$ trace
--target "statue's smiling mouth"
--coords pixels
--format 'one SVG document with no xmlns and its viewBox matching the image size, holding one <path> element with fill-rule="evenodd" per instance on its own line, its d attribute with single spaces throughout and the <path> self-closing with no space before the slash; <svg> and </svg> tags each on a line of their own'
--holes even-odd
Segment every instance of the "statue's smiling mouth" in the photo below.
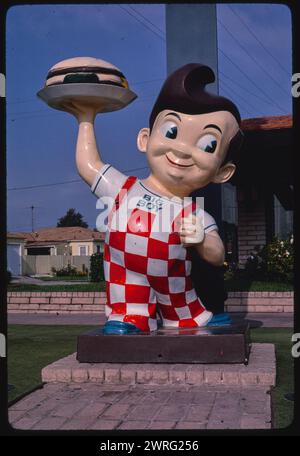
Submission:
<svg viewBox="0 0 300 456">
<path fill-rule="evenodd" d="M 186 164 L 178 163 L 170 159 L 166 153 L 166 157 L 167 159 L 171 164 L 176 166 L 179 167 L 185 168 L 190 167 L 194 165 L 193 163 L 191 164 Z"/>
</svg>

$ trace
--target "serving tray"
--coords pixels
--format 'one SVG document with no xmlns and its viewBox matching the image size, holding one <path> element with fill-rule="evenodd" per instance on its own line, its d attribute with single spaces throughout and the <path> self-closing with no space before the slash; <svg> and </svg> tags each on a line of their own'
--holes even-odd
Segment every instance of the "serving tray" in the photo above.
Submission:
<svg viewBox="0 0 300 456">
<path fill-rule="evenodd" d="M 119 110 L 125 107 L 138 97 L 137 95 L 129 89 L 107 84 L 103 85 L 95 83 L 74 83 L 70 84 L 61 84 L 45 87 L 38 92 L 36 95 L 52 108 L 68 112 L 67 103 L 73 101 L 79 101 L 91 104 L 97 107 L 97 112 L 109 112 Z"/>
</svg>

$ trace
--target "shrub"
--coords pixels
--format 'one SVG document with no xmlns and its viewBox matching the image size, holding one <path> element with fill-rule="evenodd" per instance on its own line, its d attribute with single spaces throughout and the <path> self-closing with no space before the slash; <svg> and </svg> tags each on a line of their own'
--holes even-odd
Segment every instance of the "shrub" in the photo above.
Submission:
<svg viewBox="0 0 300 456">
<path fill-rule="evenodd" d="M 74 267 L 69 263 L 67 266 L 60 269 L 58 269 L 52 268 L 52 271 L 56 274 L 54 275 L 61 276 L 72 276 L 77 275 L 77 269 Z"/>
<path fill-rule="evenodd" d="M 95 253 L 91 255 L 90 260 L 90 281 L 93 282 L 97 282 L 102 281 L 104 280 L 103 259 L 103 254 L 101 253 Z"/>
<path fill-rule="evenodd" d="M 67 266 L 60 269 L 56 269 L 55 267 L 51 267 L 52 276 L 53 275 L 59 276 L 74 277 L 84 277 L 88 276 L 89 270 L 83 264 L 83 270 L 80 270 L 75 267 L 71 266 L 70 263 Z"/>
<path fill-rule="evenodd" d="M 263 264 L 263 260 L 258 246 L 255 251 L 251 253 L 249 257 L 247 258 L 244 271 L 246 276 L 250 278 L 262 278 L 263 272 L 262 266 Z"/>
<path fill-rule="evenodd" d="M 88 274 L 88 269 L 84 269 L 83 271 L 77 270 L 75 275 L 79 277 L 86 277 Z"/>
<path fill-rule="evenodd" d="M 287 239 L 281 240 L 275 237 L 273 241 L 265 246 L 260 253 L 262 260 L 261 268 L 264 274 L 265 274 L 270 278 L 283 280 L 291 282 L 293 280 L 294 260 L 293 235 L 290 235 Z"/>
<path fill-rule="evenodd" d="M 223 268 L 224 276 L 224 280 L 229 280 L 233 278 L 237 273 L 237 265 L 236 263 L 232 261 L 233 262 L 224 261 Z"/>
</svg>

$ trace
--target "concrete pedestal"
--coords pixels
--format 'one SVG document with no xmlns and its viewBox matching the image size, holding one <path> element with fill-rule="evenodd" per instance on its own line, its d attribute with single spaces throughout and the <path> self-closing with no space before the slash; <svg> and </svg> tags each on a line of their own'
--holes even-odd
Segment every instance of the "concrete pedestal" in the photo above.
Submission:
<svg viewBox="0 0 300 456">
<path fill-rule="evenodd" d="M 220 363 L 248 363 L 250 348 L 250 336 L 248 324 L 244 323 L 215 328 L 169 329 L 164 328 L 148 333 L 117 335 L 104 335 L 101 327 L 78 336 L 77 360 L 82 363 L 199 363 L 215 364 Z"/>
</svg>

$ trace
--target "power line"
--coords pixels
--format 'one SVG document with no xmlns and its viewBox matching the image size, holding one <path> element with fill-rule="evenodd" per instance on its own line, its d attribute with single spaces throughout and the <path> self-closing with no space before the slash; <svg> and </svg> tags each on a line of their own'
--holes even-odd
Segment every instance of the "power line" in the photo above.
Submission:
<svg viewBox="0 0 300 456">
<path fill-rule="evenodd" d="M 51 116 L 55 113 L 53 112 L 49 113 L 50 111 L 43 110 L 40 110 L 36 111 L 28 111 L 17 113 L 8 113 L 8 115 L 14 115 L 23 114 L 21 116 L 10 120 L 12 121 L 30 118 Z M 272 102 L 266 101 L 266 100 L 254 93 L 250 91 L 242 85 L 237 81 L 233 79 L 220 70 L 219 69 L 219 74 L 231 81 L 234 85 L 239 87 L 246 92 L 255 97 L 266 104 L 270 105 L 271 106 L 277 106 Z M 136 99 L 136 103 L 148 101 L 150 99 L 157 96 L 157 94 L 152 94 L 150 95 L 145 95 L 144 97 Z M 38 115 L 37 113 L 41 113 L 43 115 Z M 249 103 L 247 100 L 247 104 Z"/>
<path fill-rule="evenodd" d="M 285 113 L 285 109 L 276 103 L 274 103 L 270 97 L 245 74 L 240 68 L 235 65 L 247 78 L 252 84 L 260 90 L 260 92 L 268 98 L 273 105 L 277 106 L 281 110 Z M 134 8 L 130 7 L 131 9 L 132 10 L 137 13 L 145 19 L 145 17 L 140 13 L 136 10 Z M 220 48 L 220 52 L 223 53 L 233 64 L 233 62 Z M 137 21 L 141 23 L 141 21 L 134 15 L 133 16 Z M 128 14 L 132 15 L 129 11 L 124 8 L 121 9 L 125 10 Z M 144 24 L 142 23 L 147 29 L 148 27 Z M 276 80 L 274 80 L 276 84 L 278 84 Z M 247 54 L 248 56 L 248 53 L 245 49 L 245 51 Z M 283 89 L 279 86 L 280 89 L 282 90 Z M 221 25 L 223 25 L 225 29 L 225 27 L 222 23 Z M 152 29 L 153 33 L 155 32 Z M 152 22 L 150 21 L 146 20 L 149 22 Z M 267 74 L 269 77 L 271 76 Z M 228 33 L 230 33 L 229 30 Z"/>
<path fill-rule="evenodd" d="M 225 89 L 227 85 L 227 87 L 231 92 L 245 102 L 247 106 L 251 107 L 255 113 L 256 116 L 257 114 L 257 113 L 263 116 L 264 115 L 261 111 L 257 110 L 257 108 L 248 101 L 250 100 L 246 100 L 243 96 L 238 93 L 224 81 L 220 81 L 224 86 L 225 84 Z"/>
<path fill-rule="evenodd" d="M 229 8 L 236 17 L 240 20 L 251 35 L 260 45 L 273 59 L 279 66 L 289 77 L 291 76 L 290 74 L 275 56 L 271 53 L 269 49 L 267 49 L 260 39 L 257 36 L 250 28 L 238 12 L 233 9 L 232 6 L 227 4 L 227 8 Z"/>
<path fill-rule="evenodd" d="M 19 120 L 37 117 L 39 118 L 42 117 L 53 116 L 54 112 L 55 111 L 38 110 L 36 111 L 28 111 L 20 113 L 8 113 L 6 114 L 9 116 L 13 115 L 18 117 L 13 118 L 15 119 L 10 119 L 11 122 L 14 122 L 15 120 Z M 139 98 L 134 102 L 137 103 L 147 101 L 152 98 L 157 96 L 157 92 L 156 94 L 146 95 L 143 97 Z M 22 115 L 20 116 L 17 115 L 20 114 Z M 40 113 L 42 114 L 37 114 Z"/>
<path fill-rule="evenodd" d="M 221 91 L 221 92 L 225 92 L 225 96 L 227 91 L 228 96 L 227 94 L 228 97 L 229 95 L 230 99 L 232 95 L 231 94 L 228 89 L 220 87 Z M 245 111 L 251 118 L 252 116 L 252 114 L 242 105 L 240 105 L 244 112 Z M 219 82 L 222 84 L 222 81 Z"/>
<path fill-rule="evenodd" d="M 165 41 L 165 38 L 163 37 L 154 30 L 152 29 L 146 24 L 139 19 L 136 15 L 132 13 L 121 5 L 116 5 L 123 10 L 128 14 L 131 16 L 148 30 L 154 34 L 156 36 L 162 40 Z"/>
<path fill-rule="evenodd" d="M 52 116 L 51 117 L 54 115 L 49 113 L 50 114 L 46 114 L 38 115 L 39 114 L 26 116 L 17 117 L 13 119 L 10 119 L 11 122 L 15 122 L 17 120 L 24 120 L 32 118 L 40 118 Z"/>
<path fill-rule="evenodd" d="M 53 183 L 43 184 L 30 186 L 22 187 L 17 187 L 9 188 L 6 190 L 10 191 L 25 190 L 32 189 L 36 188 L 49 187 L 67 184 L 77 183 L 82 182 L 82 179 L 77 179 L 75 180 L 65 181 Z M 148 169 L 148 166 L 143 166 L 145 167 L 141 167 L 132 169 L 124 170 L 123 173 L 128 173 L 144 169 Z"/>
<path fill-rule="evenodd" d="M 162 81 L 165 78 L 158 78 L 154 79 L 141 81 L 135 81 L 130 83 L 130 86 L 142 85 L 145 84 Z M 24 103 L 34 102 L 38 101 L 38 100 L 37 96 L 36 98 L 32 98 L 21 100 L 9 102 L 7 100 L 7 105 L 19 104 Z"/>
<path fill-rule="evenodd" d="M 248 93 L 252 96 L 256 97 L 258 99 L 262 102 L 269 105 L 270 106 L 275 106 L 272 102 L 272 104 L 256 94 L 254 92 L 250 91 L 245 87 L 237 81 L 233 79 L 229 76 L 220 70 L 219 69 L 219 74 L 221 75 L 233 83 L 234 85 L 239 87 L 247 93 Z"/>
<path fill-rule="evenodd" d="M 231 64 L 235 67 L 246 77 L 248 81 L 256 87 L 262 94 L 268 98 L 270 102 L 280 109 L 280 111 L 284 112 L 285 114 L 286 110 L 286 109 L 281 106 L 276 102 L 269 97 L 267 93 L 263 90 L 250 78 L 249 77 L 232 59 L 219 47 L 219 51 L 225 58 L 229 60 Z"/>
<path fill-rule="evenodd" d="M 29 111 L 19 114 L 23 115 L 18 116 L 19 113 L 14 113 L 16 117 L 9 120 L 12 122 L 19 120 L 24 120 L 28 119 L 35 118 L 53 117 L 54 112 L 42 110 L 38 111 Z M 239 87 L 246 92 L 255 97 L 266 104 L 271 106 L 278 107 L 281 111 L 285 112 L 286 110 L 282 107 L 276 103 L 274 103 L 270 98 L 270 101 L 267 101 L 260 97 L 256 94 L 250 91 L 242 85 L 237 81 L 233 79 L 221 71 L 219 71 L 220 75 L 231 81 L 233 84 Z M 139 99 L 137 99 L 135 103 L 140 103 L 147 102 L 157 96 L 157 94 L 151 94 L 153 95 L 148 95 Z M 245 75 L 253 85 L 265 95 L 268 96 L 257 86 L 256 86 L 254 82 L 238 67 L 236 68 Z M 225 57 L 229 59 L 229 58 L 221 49 L 220 52 L 224 54 Z M 9 115 L 14 115 L 11 112 Z M 235 63 L 232 60 L 231 63 Z M 42 114 L 38 114 L 39 111 Z M 220 78 L 220 83 L 222 80 Z M 247 105 L 249 102 L 247 100 Z M 242 97 L 241 95 L 238 96 Z"/>
<path fill-rule="evenodd" d="M 37 185 L 21 187 L 16 187 L 6 189 L 9 191 L 26 190 L 37 188 L 48 187 L 49 187 L 67 184 L 76 183 L 82 182 L 81 178 L 76 180 L 64 181 L 60 182 L 52 183 Z"/>
<path fill-rule="evenodd" d="M 253 62 L 265 73 L 282 92 L 286 94 L 287 92 L 290 96 L 289 92 L 284 90 L 275 78 L 269 74 L 261 63 L 249 53 L 245 47 L 241 44 L 227 27 L 219 20 L 218 21 L 218 22 L 234 40 L 238 45 Z"/>
<path fill-rule="evenodd" d="M 134 8 L 129 5 L 127 5 L 129 9 L 133 11 L 139 15 L 141 17 L 155 28 L 156 28 L 157 31 L 163 34 L 164 34 L 164 31 L 162 30 L 158 27 L 151 21 L 145 16 L 140 12 Z"/>
</svg>

